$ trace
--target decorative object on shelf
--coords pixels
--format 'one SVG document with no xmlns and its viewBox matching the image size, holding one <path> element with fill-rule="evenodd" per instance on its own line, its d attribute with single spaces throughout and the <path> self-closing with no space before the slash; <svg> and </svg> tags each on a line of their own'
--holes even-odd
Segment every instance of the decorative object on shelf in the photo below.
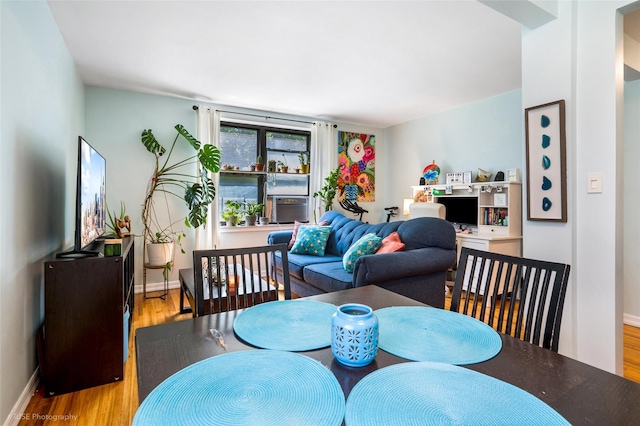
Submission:
<svg viewBox="0 0 640 426">
<path fill-rule="evenodd" d="M 300 162 L 300 169 L 302 173 L 307 174 L 309 173 L 310 161 L 310 153 L 308 152 L 302 152 L 297 155 L 299 156 L 298 157 Z"/>
<path fill-rule="evenodd" d="M 332 208 L 333 201 L 337 193 L 339 178 L 340 166 L 329 173 L 328 177 L 325 177 L 324 184 L 319 191 L 315 192 L 313 195 L 314 198 L 320 198 L 324 208 L 325 212 L 333 209 Z M 314 212 L 315 215 L 315 209 Z"/>
<path fill-rule="evenodd" d="M 122 241 L 121 237 L 116 239 L 104 239 L 104 257 L 115 256 L 120 256 L 122 253 Z"/>
<path fill-rule="evenodd" d="M 419 180 L 419 185 L 421 186 L 426 185 L 426 182 L 424 177 L 422 175 Z"/>
<path fill-rule="evenodd" d="M 446 173 L 446 185 L 471 184 L 472 171 L 468 171 L 466 172 L 462 172 Z"/>
<path fill-rule="evenodd" d="M 495 176 L 494 181 L 495 182 L 502 182 L 506 179 L 505 178 L 504 172 L 500 171 L 498 171 Z"/>
<path fill-rule="evenodd" d="M 256 162 L 254 165 L 256 171 L 264 171 L 264 166 L 263 159 L 261 155 L 258 155 L 256 161 Z"/>
<path fill-rule="evenodd" d="M 506 207 L 507 205 L 507 194 L 505 193 L 500 193 L 502 192 L 494 194 L 493 199 L 494 197 L 494 205 L 498 207 Z"/>
<path fill-rule="evenodd" d="M 235 166 L 231 164 L 226 164 L 223 166 L 223 170 L 227 171 L 231 171 L 235 170 Z"/>
<path fill-rule="evenodd" d="M 440 173 L 440 169 L 438 165 L 433 160 L 432 164 L 427 165 L 423 170 L 423 175 L 427 184 L 437 184 Z"/>
<path fill-rule="evenodd" d="M 276 172 L 277 162 L 276 160 L 269 160 L 267 164 L 267 171 L 270 173 L 274 173 Z"/>
<path fill-rule="evenodd" d="M 378 320 L 372 309 L 368 306 L 361 304 L 352 303 L 339 306 L 332 318 L 332 340 L 331 347 L 333 355 L 338 362 L 351 367 L 362 367 L 370 364 L 375 358 L 377 354 L 378 344 Z"/>
<path fill-rule="evenodd" d="M 479 168 L 477 172 L 476 178 L 476 182 L 489 182 L 491 177 L 492 173 Z"/>
<path fill-rule="evenodd" d="M 544 221 L 567 222 L 566 177 L 566 163 L 565 152 L 566 148 L 565 131 L 565 100 L 557 101 L 525 109 L 526 139 L 527 207 L 527 219 L 534 221 Z"/>
<path fill-rule="evenodd" d="M 245 211 L 244 209 L 245 217 L 245 222 L 247 226 L 255 226 L 258 215 L 259 215 L 263 212 L 264 204 L 253 202 L 247 202 L 245 206 Z"/>
<path fill-rule="evenodd" d="M 268 225 L 269 223 L 269 218 L 265 216 L 261 216 L 259 219 L 259 224 L 262 225 Z"/>
<path fill-rule="evenodd" d="M 107 228 L 109 232 L 108 236 L 109 235 L 116 236 L 121 239 L 125 236 L 130 235 L 131 231 L 131 219 L 129 215 L 126 215 L 124 202 L 121 201 L 121 208 L 120 215 L 116 215 L 115 211 L 111 213 L 107 207 L 107 212 L 109 220 L 107 224 Z"/>
<path fill-rule="evenodd" d="M 513 168 L 511 169 L 507 169 L 506 177 L 506 181 L 511 182 L 520 182 L 520 170 L 517 168 Z"/>
<path fill-rule="evenodd" d="M 338 161 L 340 173 L 340 179 L 338 185 L 338 199 L 341 201 L 346 198 L 350 201 L 367 202 L 371 202 L 375 201 L 375 135 L 371 135 L 349 132 L 338 131 Z M 353 187 L 349 190 L 345 189 L 348 185 Z M 355 189 L 356 197 L 352 196 Z"/>
<path fill-rule="evenodd" d="M 213 202 L 215 195 L 215 187 L 207 172 L 216 173 L 220 171 L 220 152 L 218 148 L 210 144 L 203 145 L 186 130 L 183 125 L 179 124 L 174 127 L 177 133 L 170 148 L 166 149 L 158 142 L 150 129 L 142 130 L 141 141 L 147 150 L 154 155 L 155 163 L 154 171 L 148 183 L 141 216 L 144 226 L 143 235 L 145 243 L 144 250 L 153 243 L 178 243 L 181 248 L 181 253 L 186 253 L 180 243 L 182 238 L 186 236 L 183 231 L 174 231 L 173 226 L 180 222 L 184 222 L 186 226 L 195 228 L 206 223 L 209 205 Z M 172 195 L 184 201 L 188 209 L 186 217 L 175 220 L 171 219 L 170 211 L 166 194 Z M 194 151 L 192 156 L 180 159 L 172 164 L 171 160 L 174 152 L 186 152 L 174 149 L 181 136 Z M 161 223 L 156 212 L 155 194 L 161 194 L 165 197 L 161 204 L 166 207 L 168 220 L 167 224 Z M 172 265 L 172 261 L 168 261 L 164 270 L 165 278 Z M 181 187 L 186 191 L 181 197 L 175 189 Z"/>
<path fill-rule="evenodd" d="M 225 204 L 225 208 L 222 214 L 223 218 L 229 226 L 236 226 L 241 221 L 244 214 L 241 203 L 235 200 L 226 200 Z"/>
</svg>

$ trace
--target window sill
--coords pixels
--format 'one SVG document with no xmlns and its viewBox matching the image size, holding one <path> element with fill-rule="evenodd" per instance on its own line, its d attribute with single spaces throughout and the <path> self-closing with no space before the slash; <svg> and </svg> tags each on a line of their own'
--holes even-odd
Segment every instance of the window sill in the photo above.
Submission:
<svg viewBox="0 0 640 426">
<path fill-rule="evenodd" d="M 243 225 L 237 226 L 219 226 L 220 233 L 233 233 L 256 232 L 271 232 L 278 231 L 293 230 L 294 224 L 270 224 L 268 225 L 263 225 L 247 226 Z"/>
</svg>

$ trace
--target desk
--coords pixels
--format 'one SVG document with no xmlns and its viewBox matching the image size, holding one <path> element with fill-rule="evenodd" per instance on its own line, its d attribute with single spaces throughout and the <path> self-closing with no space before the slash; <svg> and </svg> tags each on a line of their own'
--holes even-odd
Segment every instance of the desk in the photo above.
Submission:
<svg viewBox="0 0 640 426">
<path fill-rule="evenodd" d="M 636 424 L 640 418 L 640 385 L 634 382 L 509 336 L 501 335 L 503 346 L 501 352 L 493 359 L 466 367 L 512 384 L 531 393 L 555 409 L 574 425 L 585 424 Z M 172 374 L 194 363 L 213 356 L 225 353 L 224 349 L 207 338 L 210 329 L 215 328 L 224 332 L 227 352 L 254 349 L 235 337 L 233 330 L 233 321 L 240 311 L 232 311 L 166 324 L 137 329 L 136 342 L 139 399 L 141 403 L 155 387 Z M 392 306 L 425 306 L 419 302 L 375 286 L 357 288 L 306 298 L 339 305 L 349 302 L 365 303 L 375 309 Z M 349 368 L 336 363 L 329 347 L 303 353 L 321 362 L 334 373 L 346 396 L 360 379 L 376 369 L 402 362 L 410 362 L 380 350 L 374 363 L 362 368 Z"/>
</svg>

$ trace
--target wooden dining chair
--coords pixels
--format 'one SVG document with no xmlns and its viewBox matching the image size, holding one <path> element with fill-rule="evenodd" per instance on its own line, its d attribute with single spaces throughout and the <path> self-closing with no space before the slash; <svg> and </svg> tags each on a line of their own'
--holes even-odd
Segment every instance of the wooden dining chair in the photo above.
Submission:
<svg viewBox="0 0 640 426">
<path fill-rule="evenodd" d="M 291 299 L 291 295 L 287 256 L 287 244 L 283 244 L 254 247 L 227 249 L 195 250 L 193 254 L 194 266 L 194 284 L 203 304 L 205 314 L 215 313 L 249 307 L 261 303 L 283 299 Z M 283 273 L 279 276 L 275 271 L 275 253 L 279 253 L 283 260 Z"/>
<path fill-rule="evenodd" d="M 569 265 L 492 253 L 463 247 L 461 253 L 455 279 L 450 310 L 474 317 L 503 333 L 557 352 L 559 335 L 564 302 L 570 270 Z"/>
</svg>

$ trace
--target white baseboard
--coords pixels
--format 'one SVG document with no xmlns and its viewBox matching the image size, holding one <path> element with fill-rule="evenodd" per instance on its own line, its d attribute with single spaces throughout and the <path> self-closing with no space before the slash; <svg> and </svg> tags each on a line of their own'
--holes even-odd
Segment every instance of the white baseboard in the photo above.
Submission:
<svg viewBox="0 0 640 426">
<path fill-rule="evenodd" d="M 640 327 L 640 317 L 631 315 L 629 314 L 624 314 L 623 316 L 623 320 L 624 324 L 631 325 L 631 326 Z"/>
<path fill-rule="evenodd" d="M 30 379 L 11 412 L 5 421 L 3 426 L 17 426 L 20 420 L 21 420 L 32 413 L 24 413 L 33 395 L 36 391 L 39 381 L 39 367 L 37 367 Z"/>
<path fill-rule="evenodd" d="M 148 292 L 163 291 L 164 289 L 164 282 L 155 282 L 153 283 L 147 283 L 146 287 Z M 180 284 L 179 281 L 169 281 L 168 286 L 169 289 L 173 289 L 180 288 Z M 135 286 L 134 292 L 138 294 L 143 292 L 143 285 L 139 284 Z"/>
</svg>

